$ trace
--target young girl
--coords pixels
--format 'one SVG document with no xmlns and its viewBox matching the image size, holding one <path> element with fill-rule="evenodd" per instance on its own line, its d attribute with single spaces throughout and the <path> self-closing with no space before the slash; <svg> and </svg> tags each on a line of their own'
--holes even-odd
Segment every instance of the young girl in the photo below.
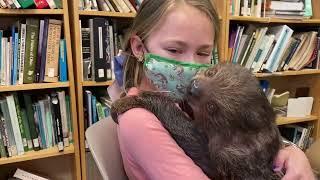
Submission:
<svg viewBox="0 0 320 180">
<path fill-rule="evenodd" d="M 124 78 L 118 78 L 116 83 L 123 87 L 129 91 L 128 95 L 134 95 L 140 90 L 150 90 L 154 91 L 163 90 L 167 90 L 171 91 L 170 86 L 159 86 L 161 79 L 155 76 L 146 78 L 142 62 L 146 53 L 151 53 L 168 58 L 176 59 L 177 61 L 194 62 L 198 63 L 209 64 L 211 59 L 213 49 L 217 40 L 219 32 L 219 21 L 217 12 L 209 0 L 144 0 L 134 21 L 132 27 L 126 46 L 126 52 L 131 54 L 126 61 L 124 69 Z M 123 163 L 128 179 L 139 180 L 195 180 L 209 179 L 180 148 L 163 127 L 158 119 L 151 113 L 144 109 L 136 108 L 128 111 L 119 117 L 118 136 Z M 275 170 L 278 171 L 282 169 L 286 169 L 284 180 L 309 180 L 313 179 L 312 172 L 308 161 L 303 152 L 296 148 L 290 146 L 280 151 L 275 161 Z M 175 81 L 181 81 L 181 79 L 175 79 Z"/>
</svg>

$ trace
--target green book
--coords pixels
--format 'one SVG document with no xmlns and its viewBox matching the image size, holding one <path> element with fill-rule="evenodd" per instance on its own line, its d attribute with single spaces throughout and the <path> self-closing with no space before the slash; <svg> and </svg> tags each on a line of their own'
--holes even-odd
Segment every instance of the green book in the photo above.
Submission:
<svg viewBox="0 0 320 180">
<path fill-rule="evenodd" d="M 24 131 L 26 136 L 28 151 L 33 150 L 33 148 L 31 136 L 30 131 L 29 124 L 27 116 L 27 113 L 25 109 L 23 107 L 21 110 L 21 114 L 24 127 Z"/>
<path fill-rule="evenodd" d="M 39 32 L 39 19 L 29 18 L 27 18 L 26 23 L 27 30 L 26 32 L 26 36 L 25 61 L 23 77 L 23 83 L 25 84 L 29 84 L 34 82 L 35 73 L 35 69 L 37 57 L 38 40 Z"/>
<path fill-rule="evenodd" d="M 70 100 L 70 96 L 66 95 L 65 98 L 66 104 L 67 120 L 68 124 L 69 136 L 69 142 L 72 143 L 73 143 L 73 128 L 71 118 L 71 113 Z"/>
<path fill-rule="evenodd" d="M 97 110 L 98 118 L 99 121 L 105 118 L 105 116 L 103 108 L 101 103 L 99 102 L 97 102 L 96 105 Z"/>
<path fill-rule="evenodd" d="M 54 0 L 54 2 L 56 6 L 57 9 L 62 9 L 62 4 L 61 0 Z"/>
<path fill-rule="evenodd" d="M 32 101 L 31 96 L 27 94 L 23 94 L 24 101 L 26 109 L 27 115 L 28 120 L 29 124 L 30 133 L 34 149 L 35 150 L 40 150 L 40 146 L 38 137 L 38 133 L 36 129 L 36 126 L 34 118 L 34 113 L 32 105 Z"/>
<path fill-rule="evenodd" d="M 32 0 L 18 0 L 19 3 L 23 9 L 25 9 L 31 7 L 33 4 L 34 6 L 34 1 Z"/>
<path fill-rule="evenodd" d="M 25 129 L 24 124 L 22 119 L 21 110 L 19 103 L 18 98 L 16 93 L 13 94 L 15 95 L 13 95 L 16 108 L 16 110 L 19 126 L 20 131 L 22 139 L 23 147 L 24 147 L 24 151 L 28 151 L 27 139 L 26 138 Z"/>
<path fill-rule="evenodd" d="M 312 0 L 305 0 L 305 7 L 304 12 L 305 10 L 304 16 L 309 18 L 313 16 L 312 4 Z"/>
<path fill-rule="evenodd" d="M 5 138 L 4 140 L 5 136 L 4 138 L 0 132 L 0 156 L 3 157 L 7 157 L 6 149 L 5 142 L 4 144 Z M 3 123 L 4 123 L 4 119 L 1 115 L 0 117 L 0 128 L 4 128 L 5 127 Z"/>
</svg>

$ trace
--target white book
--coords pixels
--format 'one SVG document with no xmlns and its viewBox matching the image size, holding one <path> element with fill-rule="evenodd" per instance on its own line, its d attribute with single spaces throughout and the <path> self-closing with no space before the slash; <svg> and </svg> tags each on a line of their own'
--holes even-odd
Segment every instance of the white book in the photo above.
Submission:
<svg viewBox="0 0 320 180">
<path fill-rule="evenodd" d="M 66 113 L 70 113 L 71 112 L 66 112 L 66 106 L 65 95 L 65 91 L 56 92 L 58 93 L 58 95 L 60 107 L 61 118 L 62 124 L 63 138 L 64 146 L 67 147 L 69 146 L 69 131 L 68 126 L 67 117 Z"/>
<path fill-rule="evenodd" d="M 114 8 L 110 2 L 109 0 L 104 0 L 105 2 L 112 12 L 116 12 Z"/>
<path fill-rule="evenodd" d="M 6 73 L 6 85 L 10 85 L 11 83 L 11 75 L 12 59 L 12 55 L 11 51 L 12 47 L 12 36 L 7 43 L 7 48 L 6 57 L 8 64 L 7 62 Z"/>
<path fill-rule="evenodd" d="M 132 4 L 131 4 L 129 0 L 123 0 L 132 13 L 137 13 L 135 9 Z"/>
<path fill-rule="evenodd" d="M 13 0 L 13 2 L 17 9 L 20 9 L 21 7 L 18 1 L 17 0 Z"/>
<path fill-rule="evenodd" d="M 118 2 L 118 0 L 109 0 L 113 2 L 113 6 L 114 4 L 120 13 L 124 13 L 124 11 Z"/>
<path fill-rule="evenodd" d="M 261 44 L 260 49 L 262 51 L 260 56 L 256 63 L 253 64 L 252 68 L 254 73 L 258 72 L 261 68 L 268 53 L 270 48 L 271 48 L 272 44 L 274 40 L 274 35 L 269 35 L 265 36 L 265 37 L 263 41 L 264 43 Z"/>
<path fill-rule="evenodd" d="M 8 106 L 11 122 L 13 130 L 15 140 L 17 148 L 18 154 L 19 155 L 25 154 L 24 153 L 24 148 L 23 143 L 19 126 L 19 122 L 18 121 L 16 109 L 14 101 L 13 95 L 8 95 L 10 96 L 6 96 L 6 98 Z"/>
<path fill-rule="evenodd" d="M 280 62 L 279 62 L 282 55 L 284 51 L 285 47 L 293 33 L 293 30 L 286 25 L 282 25 L 282 26 L 271 27 L 269 33 L 271 34 L 275 34 L 275 37 L 276 43 L 272 52 L 270 56 L 267 61 L 265 69 L 270 72 L 274 72 L 276 71 L 278 67 Z"/>
<path fill-rule="evenodd" d="M 6 76 L 7 62 L 8 64 L 6 56 L 7 50 L 7 38 L 3 37 L 2 40 L 2 46 L 1 50 L 2 58 L 1 76 L 0 77 L 1 81 L 1 85 L 6 85 Z"/>
<path fill-rule="evenodd" d="M 120 5 L 124 13 L 129 13 L 130 11 L 129 7 L 128 7 L 124 1 L 125 0 L 112 0 L 115 1 L 119 4 L 119 7 Z"/>
<path fill-rule="evenodd" d="M 109 25 L 109 29 L 110 41 L 111 54 L 111 58 L 113 59 L 115 55 L 114 39 L 113 27 L 111 26 L 113 25 Z M 113 69 L 114 65 L 112 60 L 111 62 L 111 66 L 112 72 L 113 72 Z M 115 79 L 115 77 L 114 73 L 112 73 L 112 79 Z"/>
<path fill-rule="evenodd" d="M 21 24 L 21 29 L 20 46 L 20 59 L 19 64 L 20 62 L 19 67 L 19 77 L 18 84 L 23 84 L 23 76 L 24 70 L 25 54 L 26 38 L 26 24 Z"/>
<path fill-rule="evenodd" d="M 16 169 L 18 170 L 16 171 L 13 177 L 18 178 L 24 180 L 49 180 L 49 179 L 41 177 L 37 175 L 24 171 L 20 169 Z"/>
<path fill-rule="evenodd" d="M 258 34 L 258 38 L 257 36 L 256 41 L 250 54 L 249 57 L 245 66 L 248 70 L 249 69 L 251 68 L 254 61 L 254 59 L 256 56 L 258 50 L 261 44 L 262 42 L 263 44 L 263 38 L 265 35 L 268 29 L 268 27 L 263 27 L 265 28 L 261 28 Z"/>
<path fill-rule="evenodd" d="M 91 0 L 92 4 L 92 8 L 90 9 L 94 10 L 98 10 L 98 8 L 97 1 L 95 0 Z"/>
<path fill-rule="evenodd" d="M 104 0 L 97 0 L 99 10 L 103 11 L 107 11 L 110 12 L 111 10 L 110 9 Z"/>
<path fill-rule="evenodd" d="M 262 4 L 262 0 L 257 0 L 257 3 L 255 7 L 255 12 L 254 16 L 257 17 L 261 17 Z"/>
<path fill-rule="evenodd" d="M 2 8 L 7 8 L 7 6 L 5 2 L 3 1 L 5 0 L 0 0 L 0 5 L 1 3 Z"/>
<path fill-rule="evenodd" d="M 46 0 L 48 4 L 51 9 L 55 9 L 56 8 L 56 4 L 55 4 L 54 0 Z"/>
</svg>

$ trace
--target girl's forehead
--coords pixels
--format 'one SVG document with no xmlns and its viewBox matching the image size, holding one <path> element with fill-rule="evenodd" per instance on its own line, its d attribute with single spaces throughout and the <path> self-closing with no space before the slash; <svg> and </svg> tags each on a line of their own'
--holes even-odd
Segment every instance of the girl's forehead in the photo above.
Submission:
<svg viewBox="0 0 320 180">
<path fill-rule="evenodd" d="M 213 23 L 209 17 L 205 13 L 194 7 L 187 5 L 181 5 L 170 10 L 163 16 L 158 24 L 155 28 L 150 35 L 151 39 L 153 36 L 163 39 L 161 40 L 172 39 L 183 40 L 198 41 L 201 43 L 212 44 L 214 37 L 214 32 Z"/>
</svg>

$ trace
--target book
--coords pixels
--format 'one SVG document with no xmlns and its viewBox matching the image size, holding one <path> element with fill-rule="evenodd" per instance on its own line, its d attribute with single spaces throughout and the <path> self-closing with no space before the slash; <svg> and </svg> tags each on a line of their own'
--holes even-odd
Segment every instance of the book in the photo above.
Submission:
<svg viewBox="0 0 320 180">
<path fill-rule="evenodd" d="M 57 93 L 51 93 L 51 103 L 53 111 L 53 117 L 55 124 L 54 128 L 56 133 L 57 139 L 57 143 L 59 151 L 63 151 L 64 147 L 63 133 L 62 126 L 62 121 L 61 116 L 60 105 L 59 98 Z"/>
<path fill-rule="evenodd" d="M 21 28 L 20 26 L 21 31 L 20 35 L 21 39 L 20 39 L 19 58 L 20 59 L 19 64 L 19 79 L 18 83 L 19 85 L 23 84 L 24 77 L 24 73 L 25 57 L 26 39 L 26 31 L 27 29 L 26 24 L 21 24 Z"/>
<path fill-rule="evenodd" d="M 37 19 L 31 18 L 27 18 L 26 23 L 27 28 L 26 39 L 26 51 L 25 49 L 26 55 L 24 69 L 23 79 L 23 83 L 28 84 L 32 83 L 34 82 L 35 74 L 35 68 L 37 56 L 37 46 L 38 42 L 39 26 L 39 20 Z"/>
<path fill-rule="evenodd" d="M 39 82 L 43 82 L 44 81 L 46 66 L 47 47 L 48 41 L 48 32 L 49 20 L 50 19 L 46 18 L 45 17 L 44 22 L 43 39 L 42 44 L 41 51 L 40 55 L 41 53 L 40 68 L 40 73 Z"/>
<path fill-rule="evenodd" d="M 46 0 L 34 0 L 34 2 L 36 6 L 37 9 L 42 9 L 50 7 L 49 6 L 49 5 Z"/>
<path fill-rule="evenodd" d="M 23 9 L 29 8 L 30 7 L 34 5 L 34 1 L 32 0 L 18 0 L 19 3 Z"/>
<path fill-rule="evenodd" d="M 66 43 L 65 39 L 61 39 L 63 40 L 60 40 L 59 61 L 59 81 L 62 82 L 66 82 L 68 80 L 67 75 L 68 75 L 67 72 L 67 54 Z"/>
<path fill-rule="evenodd" d="M 49 180 L 48 178 L 42 177 L 38 175 L 28 172 L 18 168 L 14 174 L 13 177 L 24 180 Z"/>
<path fill-rule="evenodd" d="M 91 57 L 91 53 L 90 38 L 91 40 L 90 33 L 90 28 L 81 28 L 82 44 L 82 58 L 83 76 L 83 80 L 86 81 L 92 80 L 92 70 L 91 66 L 92 62 Z"/>
<path fill-rule="evenodd" d="M 63 137 L 64 147 L 68 147 L 69 145 L 69 134 L 68 123 L 67 114 L 66 109 L 65 92 L 63 91 L 59 91 L 58 93 L 57 91 L 59 102 L 61 115 L 62 129 Z"/>
<path fill-rule="evenodd" d="M 48 30 L 47 52 L 46 57 L 46 62 L 45 73 L 44 82 L 58 82 L 58 66 L 59 52 L 59 47 L 60 43 L 61 31 L 62 22 L 63 21 L 59 20 L 50 19 L 49 21 Z"/>
<path fill-rule="evenodd" d="M 39 83 L 40 81 L 40 77 L 41 61 L 42 54 L 43 50 L 42 52 L 42 47 L 44 36 L 44 20 L 40 20 L 40 27 L 39 31 L 38 44 L 37 59 L 35 69 L 35 78 L 34 82 Z"/>
<path fill-rule="evenodd" d="M 17 93 L 14 93 L 13 96 L 14 100 L 14 104 L 16 108 L 16 111 L 18 122 L 19 127 L 22 140 L 23 148 L 24 148 L 24 152 L 28 151 L 28 147 L 26 135 L 25 129 L 22 117 L 22 114 L 20 106 L 18 99 Z"/>
</svg>

